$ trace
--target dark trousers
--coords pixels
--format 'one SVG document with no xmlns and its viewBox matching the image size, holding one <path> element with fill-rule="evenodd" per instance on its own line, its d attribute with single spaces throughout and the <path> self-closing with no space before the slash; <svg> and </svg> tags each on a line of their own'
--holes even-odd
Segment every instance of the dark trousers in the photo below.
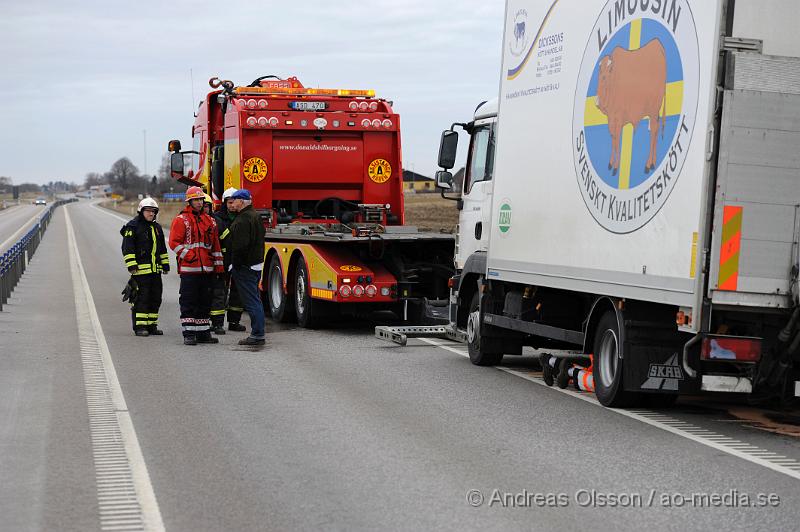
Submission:
<svg viewBox="0 0 800 532">
<path fill-rule="evenodd" d="M 239 323 L 244 310 L 235 284 L 232 280 L 230 274 L 226 273 L 215 276 L 212 286 L 212 302 L 210 314 L 211 323 L 213 327 L 222 327 L 224 323 L 226 311 L 227 311 L 227 318 L 229 323 Z"/>
<path fill-rule="evenodd" d="M 262 339 L 265 337 L 265 317 L 263 305 L 258 290 L 258 283 L 260 278 L 261 272 L 252 270 L 251 268 L 245 266 L 232 269 L 232 277 L 235 282 L 244 306 L 250 317 L 251 321 L 251 337 Z"/>
<path fill-rule="evenodd" d="M 163 288 L 161 274 L 145 274 L 133 276 L 138 286 L 138 293 L 135 303 L 131 306 L 132 318 L 132 323 L 134 331 L 138 329 L 155 329 L 157 324 L 158 317 L 158 313 L 162 300 L 162 292 Z"/>
<path fill-rule="evenodd" d="M 210 317 L 213 274 L 182 274 L 180 280 L 179 304 L 181 313 L 181 323 L 184 336 L 205 336 L 210 334 Z"/>
</svg>

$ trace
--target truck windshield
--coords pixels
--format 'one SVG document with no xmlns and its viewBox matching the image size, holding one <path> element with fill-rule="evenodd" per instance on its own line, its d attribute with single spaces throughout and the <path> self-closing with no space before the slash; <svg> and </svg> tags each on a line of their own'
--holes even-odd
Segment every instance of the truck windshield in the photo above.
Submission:
<svg viewBox="0 0 800 532">
<path fill-rule="evenodd" d="M 490 125 L 475 128 L 472 137 L 467 169 L 465 193 L 469 193 L 474 183 L 484 181 L 492 180 L 494 153 L 494 128 Z"/>
</svg>

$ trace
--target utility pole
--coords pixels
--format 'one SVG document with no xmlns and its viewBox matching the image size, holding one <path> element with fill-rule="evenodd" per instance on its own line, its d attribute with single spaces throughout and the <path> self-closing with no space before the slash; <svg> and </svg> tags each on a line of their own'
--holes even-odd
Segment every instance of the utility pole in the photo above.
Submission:
<svg viewBox="0 0 800 532">
<path fill-rule="evenodd" d="M 147 176 L 147 156 L 146 135 L 146 130 L 147 129 L 143 130 L 143 142 L 144 164 L 144 170 L 143 174 Z"/>
</svg>

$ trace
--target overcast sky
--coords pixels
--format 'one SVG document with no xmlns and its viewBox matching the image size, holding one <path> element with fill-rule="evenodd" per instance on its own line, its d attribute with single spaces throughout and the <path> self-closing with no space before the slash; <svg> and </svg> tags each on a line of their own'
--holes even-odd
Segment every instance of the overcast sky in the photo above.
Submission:
<svg viewBox="0 0 800 532">
<path fill-rule="evenodd" d="M 0 176 L 10 176 L 15 183 L 60 180 L 83 182 L 86 172 L 106 172 L 115 160 L 126 155 L 144 172 L 143 129 L 147 132 L 147 173 L 155 174 L 169 138 L 177 138 L 191 147 L 192 111 L 208 89 L 207 80 L 216 75 L 244 85 L 261 75 L 297 76 L 306 86 L 341 88 L 374 88 L 379 96 L 393 101 L 401 117 L 404 167 L 429 175 L 434 171 L 440 131 L 453 122 L 467 120 L 478 103 L 498 94 L 503 12 L 503 0 L 377 0 L 368 3 L 308 0 L 295 2 L 265 0 L 210 2 L 176 0 L 164 2 L 138 1 L 0 1 L 3 15 L 0 19 Z M 193 102 L 190 68 L 194 78 Z"/>
</svg>

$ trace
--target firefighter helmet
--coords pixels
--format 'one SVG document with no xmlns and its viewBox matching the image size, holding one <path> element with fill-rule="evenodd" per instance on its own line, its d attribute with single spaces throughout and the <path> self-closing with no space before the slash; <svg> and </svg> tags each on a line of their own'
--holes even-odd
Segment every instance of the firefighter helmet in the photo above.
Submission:
<svg viewBox="0 0 800 532">
<path fill-rule="evenodd" d="M 233 187 L 229 187 L 231 188 L 226 189 L 223 194 L 222 199 L 224 201 L 231 197 L 237 190 L 237 189 Z"/>
<path fill-rule="evenodd" d="M 193 199 L 204 199 L 205 194 L 201 188 L 197 186 L 192 186 L 187 189 L 185 199 L 187 202 Z"/>
<path fill-rule="evenodd" d="M 213 205 L 213 202 L 211 198 L 208 194 L 205 194 L 204 197 L 204 203 L 210 204 Z"/>
<path fill-rule="evenodd" d="M 159 208 L 158 203 L 152 198 L 148 197 L 141 200 L 138 205 L 137 212 L 141 213 L 144 208 L 151 208 L 158 212 Z"/>
</svg>

